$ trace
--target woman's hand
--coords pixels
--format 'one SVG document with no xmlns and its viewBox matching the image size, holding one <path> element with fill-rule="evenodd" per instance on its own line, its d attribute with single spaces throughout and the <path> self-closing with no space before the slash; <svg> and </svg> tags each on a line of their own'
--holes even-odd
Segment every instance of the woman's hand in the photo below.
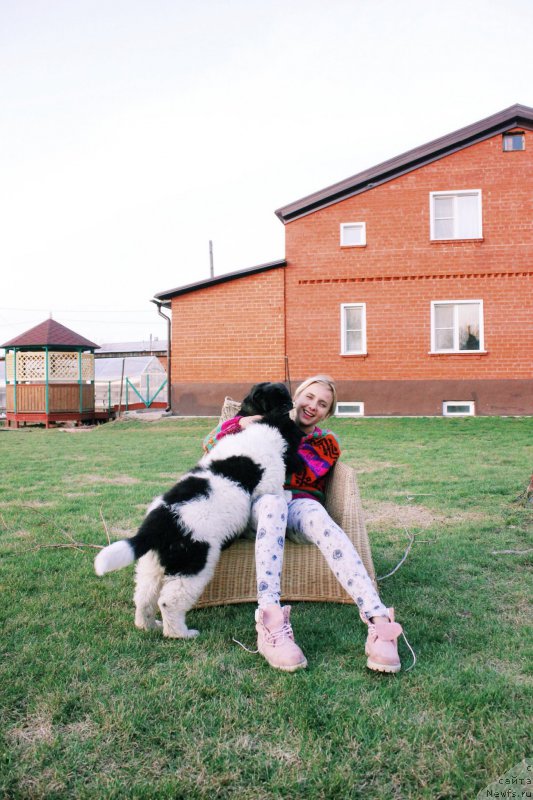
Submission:
<svg viewBox="0 0 533 800">
<path fill-rule="evenodd" d="M 239 423 L 241 430 L 245 430 L 250 425 L 262 419 L 262 415 L 251 415 L 253 416 L 244 417 L 240 419 Z"/>
</svg>

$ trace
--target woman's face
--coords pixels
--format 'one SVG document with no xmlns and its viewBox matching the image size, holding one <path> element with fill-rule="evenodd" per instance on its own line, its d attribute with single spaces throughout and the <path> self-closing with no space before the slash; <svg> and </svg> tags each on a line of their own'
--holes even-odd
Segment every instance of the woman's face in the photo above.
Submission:
<svg viewBox="0 0 533 800">
<path fill-rule="evenodd" d="M 294 402 L 294 407 L 296 412 L 295 421 L 299 428 L 306 433 L 312 432 L 317 424 L 325 418 L 330 411 L 333 400 L 333 395 L 329 387 L 320 383 L 312 383 L 305 390 L 298 395 Z"/>
</svg>

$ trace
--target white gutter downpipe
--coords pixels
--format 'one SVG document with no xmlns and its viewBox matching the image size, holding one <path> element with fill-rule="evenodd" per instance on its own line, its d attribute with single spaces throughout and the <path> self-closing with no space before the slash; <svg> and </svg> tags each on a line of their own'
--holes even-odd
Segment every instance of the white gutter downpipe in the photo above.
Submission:
<svg viewBox="0 0 533 800">
<path fill-rule="evenodd" d="M 158 314 L 167 321 L 167 406 L 165 410 L 167 413 L 171 411 L 171 318 L 162 313 L 161 309 L 162 303 L 155 299 L 150 300 L 157 306 Z"/>
</svg>

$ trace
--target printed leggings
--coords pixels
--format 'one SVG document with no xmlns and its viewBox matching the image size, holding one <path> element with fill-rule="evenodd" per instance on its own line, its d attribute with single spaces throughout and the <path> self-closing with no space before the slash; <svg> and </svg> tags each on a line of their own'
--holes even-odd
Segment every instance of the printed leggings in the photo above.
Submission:
<svg viewBox="0 0 533 800">
<path fill-rule="evenodd" d="M 381 601 L 361 560 L 351 541 L 341 528 L 334 522 L 320 503 L 311 499 L 294 499 L 287 503 L 283 496 L 265 495 L 256 500 L 252 508 L 251 522 L 256 533 L 256 542 L 255 546 L 258 602 L 259 607 L 280 603 L 280 588 L 286 530 L 291 541 L 315 544 L 321 551 L 330 567 L 345 590 L 354 600 L 362 614 L 368 619 L 374 616 L 388 616 L 388 611 Z"/>
</svg>

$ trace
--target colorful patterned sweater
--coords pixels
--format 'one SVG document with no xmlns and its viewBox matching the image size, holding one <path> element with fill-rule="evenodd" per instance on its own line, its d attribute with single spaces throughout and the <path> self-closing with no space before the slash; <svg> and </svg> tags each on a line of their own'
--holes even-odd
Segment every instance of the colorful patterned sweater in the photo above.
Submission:
<svg viewBox="0 0 533 800">
<path fill-rule="evenodd" d="M 325 496 L 325 484 L 326 476 L 340 455 L 340 447 L 336 436 L 332 431 L 315 427 L 313 432 L 304 436 L 300 444 L 298 452 L 303 462 L 302 470 L 286 475 L 285 489 L 291 491 L 293 498 L 311 498 L 323 504 Z M 208 452 L 224 436 L 240 432 L 240 416 L 236 416 L 220 424 L 209 434 L 205 438 L 203 442 L 204 451 Z"/>
</svg>

